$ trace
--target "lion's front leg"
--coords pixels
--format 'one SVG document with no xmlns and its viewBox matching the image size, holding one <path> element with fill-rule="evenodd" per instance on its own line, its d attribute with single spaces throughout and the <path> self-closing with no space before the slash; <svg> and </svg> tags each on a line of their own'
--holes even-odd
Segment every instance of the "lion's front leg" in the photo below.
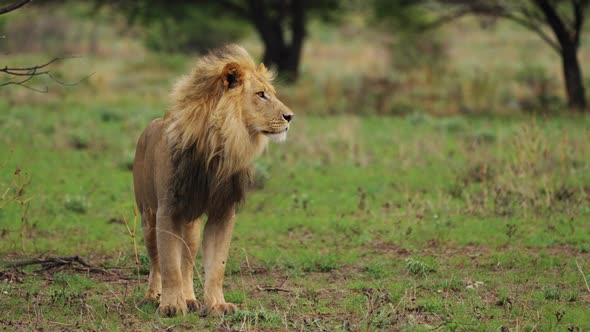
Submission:
<svg viewBox="0 0 590 332">
<path fill-rule="evenodd" d="M 181 266 L 181 260 L 183 248 L 183 243 L 181 229 L 181 225 L 173 220 L 170 216 L 158 212 L 156 224 L 157 228 L 157 242 L 159 257 L 162 287 L 162 291 L 158 311 L 162 314 L 168 316 L 174 316 L 178 313 L 187 313 L 187 306 L 183 292 L 183 282 Z"/>
<path fill-rule="evenodd" d="M 233 211 L 223 218 L 210 218 L 206 223 L 203 236 L 203 254 L 205 274 L 204 296 L 205 308 L 206 313 L 214 312 L 214 314 L 221 315 L 235 312 L 237 308 L 234 304 L 225 302 L 222 288 L 225 269 L 230 245 L 231 237 L 235 221 L 235 216 Z"/>
<path fill-rule="evenodd" d="M 183 225 L 183 241 L 181 269 L 183 277 L 183 292 L 186 302 L 188 310 L 195 313 L 200 307 L 199 303 L 196 299 L 193 284 L 193 275 L 196 257 L 199 246 L 200 234 L 200 220 L 198 219 L 191 222 L 185 222 Z"/>
</svg>

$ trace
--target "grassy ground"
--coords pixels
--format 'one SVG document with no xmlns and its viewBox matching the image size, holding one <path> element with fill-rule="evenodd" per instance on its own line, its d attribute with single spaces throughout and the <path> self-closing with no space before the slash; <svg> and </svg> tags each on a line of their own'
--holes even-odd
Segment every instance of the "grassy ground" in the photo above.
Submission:
<svg viewBox="0 0 590 332">
<path fill-rule="evenodd" d="M 139 305 L 145 285 L 147 262 L 141 240 L 133 239 L 124 223 L 135 229 L 131 175 L 128 169 L 133 143 L 141 127 L 156 113 L 129 109 L 96 108 L 81 112 L 72 106 L 60 111 L 20 106 L 3 108 L 2 117 L 4 177 L 7 181 L 17 167 L 21 170 L 16 182 L 31 178 L 20 197 L 31 200 L 23 220 L 20 206 L 13 203 L 2 209 L 0 250 L 8 261 L 27 257 L 80 255 L 109 273 L 87 273 L 68 268 L 34 272 L 40 266 L 2 272 L 0 309 L 3 328 L 93 329 L 214 328 L 266 330 L 355 330 L 426 329 L 443 326 L 452 330 L 497 330 L 503 327 L 522 329 L 590 329 L 590 295 L 582 279 L 590 270 L 590 207 L 589 119 L 581 117 L 540 118 L 525 116 L 506 118 L 464 117 L 439 119 L 417 114 L 401 118 L 299 116 L 287 144 L 272 145 L 257 165 L 266 187 L 251 193 L 246 205 L 239 213 L 226 278 L 226 297 L 240 305 L 240 313 L 223 319 L 193 315 L 170 319 L 156 316 L 154 307 Z M 134 243 L 138 242 L 139 264 L 135 264 Z M 287 292 L 266 291 L 267 287 L 279 287 Z"/>
<path fill-rule="evenodd" d="M 150 120 L 164 113 L 168 89 L 175 78 L 188 69 L 190 61 L 182 56 L 154 55 L 128 40 L 97 45 L 101 55 L 69 60 L 57 68 L 62 79 L 72 81 L 94 72 L 89 80 L 74 88 L 51 85 L 49 95 L 16 88 L 0 90 L 0 259 L 5 262 L 40 257 L 79 256 L 94 266 L 91 270 L 81 265 L 0 267 L 0 330 L 307 330 L 311 331 L 360 330 L 555 330 L 590 331 L 590 218 L 590 118 L 570 115 L 533 115 L 518 109 L 505 109 L 500 94 L 519 100 L 522 88 L 516 81 L 505 84 L 501 78 L 520 69 L 501 66 L 517 59 L 506 51 L 493 52 L 485 47 L 509 35 L 515 44 L 527 43 L 520 56 L 527 58 L 545 48 L 532 37 L 501 26 L 497 33 L 470 37 L 464 42 L 448 45 L 452 70 L 441 79 L 428 80 L 423 72 L 406 74 L 400 91 L 388 83 L 375 85 L 365 77 L 389 71 L 386 51 L 352 25 L 347 31 L 324 29 L 315 30 L 306 50 L 301 83 L 280 89 L 280 93 L 297 114 L 287 143 L 271 146 L 256 164 L 258 178 L 265 188 L 252 191 L 239 214 L 226 274 L 226 299 L 238 304 L 241 310 L 228 318 L 204 317 L 194 314 L 170 319 L 157 316 L 155 307 L 140 303 L 146 285 L 147 259 L 134 209 L 130 167 L 137 137 Z M 502 116 L 467 114 L 446 118 L 432 117 L 414 110 L 421 109 L 445 114 L 490 103 Z M 384 94 L 396 101 L 407 96 L 402 117 L 379 117 L 379 98 Z M 11 64 L 40 63 L 46 55 L 8 55 Z M 479 82 L 477 73 L 491 63 L 482 54 L 494 57 L 491 79 Z M 460 87 L 461 103 L 448 96 L 450 82 Z M 534 58 L 545 67 L 558 64 L 545 53 Z M 202 268 L 197 265 L 196 292 L 202 298 Z M 261 49 L 254 40 L 243 43 L 256 54 Z M 466 47 L 484 39 L 482 46 Z"/>
</svg>

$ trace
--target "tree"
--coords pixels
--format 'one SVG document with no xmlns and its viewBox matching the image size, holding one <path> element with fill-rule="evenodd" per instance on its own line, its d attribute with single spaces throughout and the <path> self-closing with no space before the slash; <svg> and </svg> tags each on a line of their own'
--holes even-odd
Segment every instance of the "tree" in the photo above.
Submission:
<svg viewBox="0 0 590 332">
<path fill-rule="evenodd" d="M 578 56 L 582 31 L 586 15 L 590 7 L 590 0 L 516 0 L 512 1 L 494 0 L 375 0 L 375 9 L 383 19 L 391 18 L 399 20 L 405 12 L 418 9 L 432 13 L 445 12 L 429 20 L 422 17 L 419 23 L 423 29 L 432 28 L 466 15 L 488 16 L 510 20 L 522 26 L 535 33 L 561 57 L 562 67 L 569 108 L 583 112 L 587 107 L 587 103 L 582 72 Z M 402 17 L 407 21 L 409 17 Z"/>
<path fill-rule="evenodd" d="M 127 14 L 131 22 L 137 19 L 144 23 L 165 15 L 182 15 L 182 10 L 178 10 L 179 6 L 189 6 L 203 9 L 212 10 L 218 15 L 230 15 L 234 18 L 250 23 L 259 35 L 264 45 L 264 52 L 262 61 L 269 67 L 275 69 L 288 81 L 295 81 L 298 76 L 299 67 L 304 40 L 306 36 L 306 24 L 310 17 L 317 16 L 329 20 L 340 6 L 340 1 L 336 0 L 222 0 L 216 1 L 194 0 L 171 1 L 161 0 L 121 1 L 113 0 L 96 0 L 97 4 L 110 4 Z M 198 30 L 193 33 L 202 33 Z"/>
</svg>

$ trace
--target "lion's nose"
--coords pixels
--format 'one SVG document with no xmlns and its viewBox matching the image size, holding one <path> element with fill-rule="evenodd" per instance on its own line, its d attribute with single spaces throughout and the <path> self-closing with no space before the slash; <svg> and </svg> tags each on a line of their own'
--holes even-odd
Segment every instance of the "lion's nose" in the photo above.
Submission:
<svg viewBox="0 0 590 332">
<path fill-rule="evenodd" d="M 290 122 L 293 116 L 293 114 L 283 114 L 283 118 L 288 122 Z"/>
</svg>

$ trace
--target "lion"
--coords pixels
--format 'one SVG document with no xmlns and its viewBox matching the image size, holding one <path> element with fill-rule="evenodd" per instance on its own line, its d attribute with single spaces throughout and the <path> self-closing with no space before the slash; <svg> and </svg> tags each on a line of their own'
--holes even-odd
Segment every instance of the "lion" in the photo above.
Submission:
<svg viewBox="0 0 590 332">
<path fill-rule="evenodd" d="M 222 286 L 235 218 L 235 206 L 244 200 L 253 160 L 263 152 L 269 140 L 284 141 L 294 113 L 278 99 L 272 84 L 273 75 L 262 63 L 257 67 L 245 49 L 234 44 L 213 51 L 199 59 L 190 74 L 181 78 L 173 88 L 171 105 L 164 117 L 153 120 L 138 139 L 133 168 L 134 189 L 137 205 L 141 218 L 147 252 L 150 259 L 150 269 L 145 301 L 159 303 L 158 313 L 168 316 L 200 310 L 193 288 L 193 268 L 200 240 L 200 221 L 203 215 L 207 215 L 202 244 L 205 275 L 203 312 L 221 315 L 234 312 L 237 306 L 225 301 Z"/>
</svg>

